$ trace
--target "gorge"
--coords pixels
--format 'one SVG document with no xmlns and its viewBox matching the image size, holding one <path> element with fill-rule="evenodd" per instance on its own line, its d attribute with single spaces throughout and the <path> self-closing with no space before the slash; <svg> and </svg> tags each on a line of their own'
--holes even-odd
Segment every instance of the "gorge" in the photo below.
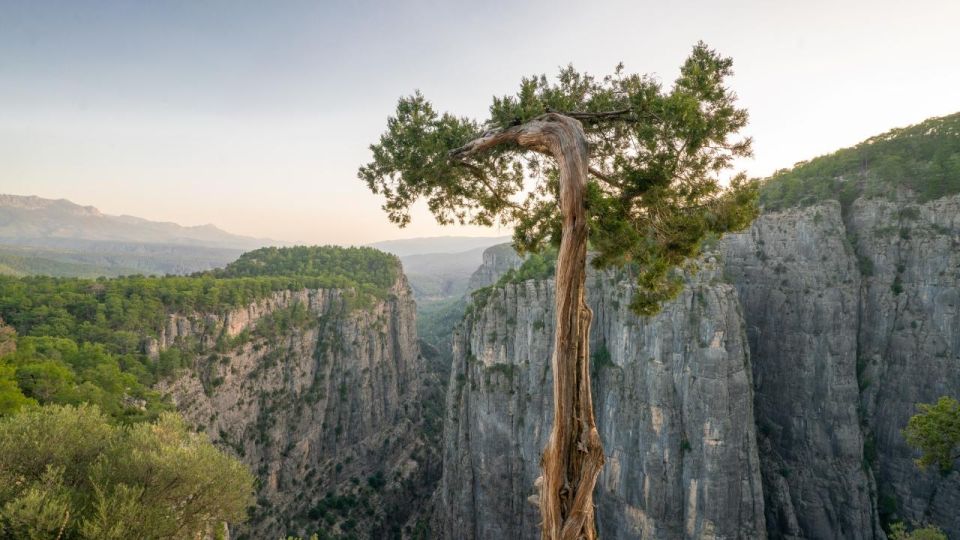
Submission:
<svg viewBox="0 0 960 540">
<path fill-rule="evenodd" d="M 707 242 L 695 269 L 683 272 L 684 289 L 655 316 L 639 317 L 628 308 L 636 283 L 633 268 L 589 271 L 587 297 L 594 314 L 591 338 L 593 388 L 598 429 L 606 446 L 606 463 L 596 488 L 597 522 L 601 538 L 885 539 L 891 523 L 935 524 L 951 538 L 960 538 L 960 472 L 920 471 L 901 431 L 920 404 L 960 392 L 960 124 L 958 114 L 894 132 L 777 174 L 761 186 L 762 213 L 747 230 Z M 123 277 L 114 279 L 0 278 L 0 355 L 24 374 L 40 365 L 76 370 L 43 395 L 14 376 L 27 397 L 41 403 L 68 403 L 105 379 L 49 351 L 75 349 L 113 364 L 123 391 L 93 393 L 100 407 L 121 421 L 136 422 L 170 408 L 249 468 L 259 480 L 247 523 L 231 524 L 230 538 L 350 538 L 537 539 L 540 512 L 531 502 L 552 409 L 549 389 L 554 287 L 549 253 L 525 260 L 503 243 L 486 249 L 479 269 L 455 280 L 469 289 L 466 297 L 441 298 L 444 311 L 418 336 L 417 289 L 436 299 L 445 288 L 412 287 L 397 258 L 368 248 L 267 248 L 247 253 L 225 268 L 182 277 Z"/>
</svg>

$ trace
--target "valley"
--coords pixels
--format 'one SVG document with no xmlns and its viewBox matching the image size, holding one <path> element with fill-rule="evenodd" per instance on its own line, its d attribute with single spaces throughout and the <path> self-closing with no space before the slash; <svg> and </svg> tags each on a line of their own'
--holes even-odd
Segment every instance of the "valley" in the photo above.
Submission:
<svg viewBox="0 0 960 540">
<path fill-rule="evenodd" d="M 60 267 L 69 277 L 0 277 L 0 407 L 93 403 L 117 422 L 137 424 L 172 411 L 256 476 L 255 500 L 246 522 L 230 524 L 230 538 L 369 538 L 538 539 L 539 510 L 533 503 L 541 453 L 552 418 L 549 363 L 554 325 L 553 253 L 523 258 L 499 237 L 485 245 L 416 243 L 368 248 L 262 248 L 246 252 L 227 265 L 188 276 L 99 278 L 102 267 Z M 936 525 L 951 539 L 960 535 L 960 472 L 920 471 L 901 432 L 919 404 L 960 394 L 960 189 L 952 160 L 960 144 L 956 114 L 898 131 L 777 174 L 760 185 L 761 214 L 747 230 L 706 242 L 694 269 L 682 270 L 683 291 L 656 315 L 641 318 L 628 307 L 636 285 L 636 268 L 589 269 L 586 294 L 593 313 L 591 372 L 598 428 L 607 449 L 595 496 L 601 538 L 883 539 L 897 522 Z M 886 155 L 901 155 L 896 167 L 868 165 Z"/>
</svg>

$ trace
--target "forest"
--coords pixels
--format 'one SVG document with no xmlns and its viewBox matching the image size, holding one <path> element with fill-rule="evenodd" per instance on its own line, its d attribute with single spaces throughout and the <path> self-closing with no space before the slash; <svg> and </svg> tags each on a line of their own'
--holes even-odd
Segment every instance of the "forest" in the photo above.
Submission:
<svg viewBox="0 0 960 540">
<path fill-rule="evenodd" d="M 350 307 L 358 307 L 385 296 L 401 271 L 397 258 L 370 248 L 301 247 L 265 248 L 246 253 L 225 268 L 187 276 L 130 276 L 111 278 L 0 277 L 0 318 L 7 327 L 7 341 L 15 344 L 7 355 L 0 355 L 0 414 L 12 412 L 25 403 L 94 404 L 113 418 L 127 423 L 154 419 L 169 406 L 150 387 L 161 378 L 189 365 L 198 345 L 187 343 L 160 353 L 159 358 L 151 361 L 144 348 L 144 338 L 157 336 L 171 314 L 221 314 L 238 306 L 249 304 L 276 291 L 312 288 L 336 288 L 351 291 Z"/>
<path fill-rule="evenodd" d="M 894 197 L 900 194 L 915 198 L 920 203 L 960 192 L 960 113 L 947 116 L 928 119 L 915 125 L 895 129 L 868 139 L 852 147 L 796 164 L 793 168 L 781 170 L 762 182 L 760 193 L 760 204 L 768 212 L 796 206 L 808 206 L 824 200 L 838 199 L 845 207 L 858 197 Z"/>
</svg>

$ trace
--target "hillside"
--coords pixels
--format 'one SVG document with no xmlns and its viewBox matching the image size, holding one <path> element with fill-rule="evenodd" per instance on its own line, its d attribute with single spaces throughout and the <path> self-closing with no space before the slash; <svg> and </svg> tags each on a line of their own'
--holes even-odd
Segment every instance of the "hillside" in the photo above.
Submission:
<svg viewBox="0 0 960 540">
<path fill-rule="evenodd" d="M 430 493 L 438 471 L 435 444 L 426 444 L 426 436 L 437 437 L 439 410 L 426 425 L 420 402 L 440 403 L 422 369 L 415 332 L 414 303 L 396 257 L 370 248 L 300 247 L 266 248 L 247 253 L 223 269 L 186 276 L 100 278 L 0 277 L 0 337 L 0 418 L 24 406 L 93 403 L 114 422 L 131 425 L 154 420 L 165 411 L 177 410 L 192 428 L 203 432 L 221 448 L 241 459 L 258 477 L 258 496 L 248 524 L 233 529 L 231 538 L 270 538 L 337 530 L 344 539 L 356 534 L 381 538 L 421 511 L 414 503 L 419 489 Z"/>
<path fill-rule="evenodd" d="M 64 244 L 74 240 L 202 246 L 248 250 L 275 242 L 271 240 L 234 235 L 209 224 L 205 225 L 185 227 L 171 222 L 158 222 L 127 215 L 117 216 L 105 214 L 92 206 L 82 206 L 64 199 L 53 200 L 32 196 L 23 196 L 0 194 L 0 243 L 65 246 Z"/>
<path fill-rule="evenodd" d="M 16 356 L 8 361 L 17 368 L 19 389 L 28 397 L 42 403 L 72 403 L 78 400 L 95 402 L 107 413 L 127 419 L 152 418 L 167 405 L 149 388 L 159 380 L 193 364 L 193 356 L 211 344 L 184 340 L 167 349 L 158 359 L 151 359 L 147 340 L 161 338 L 172 315 L 222 314 L 269 297 L 278 292 L 311 289 L 338 289 L 346 308 L 363 307 L 385 297 L 401 275 L 397 258 L 369 248 L 301 247 L 295 248 L 266 248 L 248 253 L 221 270 L 188 276 L 145 277 L 135 276 L 108 279 L 60 278 L 40 276 L 17 278 L 0 276 L 0 318 L 19 335 Z M 222 335 L 205 337 L 219 348 L 233 343 Z M 291 325 L 300 314 L 293 313 L 276 324 Z M 129 402 L 131 396 L 141 401 Z M 91 385 L 99 390 L 91 393 Z"/>
<path fill-rule="evenodd" d="M 960 112 L 947 116 L 929 119 L 915 125 L 894 129 L 866 140 L 852 147 L 799 163 L 791 169 L 779 171 L 764 181 L 760 195 L 760 203 L 767 212 L 798 206 L 807 206 L 826 200 L 838 200 L 845 206 L 857 198 L 894 198 L 901 197 L 923 202 L 960 192 Z"/>
<path fill-rule="evenodd" d="M 448 253 L 458 253 L 486 247 L 509 241 L 510 236 L 491 237 L 446 236 L 439 236 L 383 241 L 372 243 L 368 246 L 402 257 L 413 255 Z"/>
</svg>

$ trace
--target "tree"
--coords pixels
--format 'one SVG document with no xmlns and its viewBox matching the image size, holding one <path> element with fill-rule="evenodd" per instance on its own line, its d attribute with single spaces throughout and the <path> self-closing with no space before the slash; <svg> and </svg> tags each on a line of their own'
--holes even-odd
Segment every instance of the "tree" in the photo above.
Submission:
<svg viewBox="0 0 960 540">
<path fill-rule="evenodd" d="M 905 524 L 901 523 L 896 523 L 891 526 L 889 540 L 948 540 L 945 534 L 937 527 L 930 526 L 914 529 L 908 532 Z"/>
<path fill-rule="evenodd" d="M 919 413 L 910 418 L 906 427 L 902 432 L 908 444 L 921 452 L 921 457 L 914 461 L 919 469 L 925 469 L 931 465 L 937 465 L 940 471 L 945 474 L 953 470 L 953 464 L 960 456 L 960 403 L 956 400 L 943 395 L 935 404 L 917 404 Z M 908 532 L 905 523 L 893 523 L 890 532 L 890 540 L 946 540 L 946 536 L 938 527 L 926 526 Z"/>
<path fill-rule="evenodd" d="M 745 227 L 756 214 L 756 188 L 741 175 L 734 176 L 725 189 L 720 179 L 738 157 L 750 155 L 751 139 L 734 137 L 747 122 L 747 112 L 735 106 L 735 95 L 723 84 L 732 73 L 732 62 L 699 42 L 668 90 L 652 77 L 625 73 L 622 64 L 610 75 L 599 79 L 567 66 L 554 82 L 541 75 L 523 79 L 518 94 L 494 99 L 486 123 L 437 112 L 421 93 L 399 99 L 395 116 L 388 118 L 386 131 L 371 148 L 373 159 L 357 173 L 374 193 L 383 195 L 388 218 L 402 227 L 410 222 L 410 205 L 422 198 L 439 223 L 503 224 L 514 227 L 514 246 L 522 253 L 538 251 L 551 244 L 558 247 L 556 274 L 556 330 L 552 360 L 554 407 L 554 424 L 543 457 L 539 499 L 543 539 L 596 538 L 592 494 L 604 457 L 592 410 L 588 342 L 591 314 L 583 295 L 588 239 L 598 267 L 631 263 L 637 267 L 639 286 L 630 306 L 639 314 L 654 314 L 661 302 L 680 292 L 683 277 L 672 270 L 698 254 L 704 237 Z"/>
<path fill-rule="evenodd" d="M 954 462 L 960 458 L 960 403 L 955 399 L 943 396 L 934 404 L 917 404 L 919 413 L 910 418 L 903 434 L 908 444 L 921 451 L 921 457 L 916 460 L 917 466 L 924 470 L 931 465 L 937 465 L 941 472 L 946 473 L 952 471 Z"/>
<path fill-rule="evenodd" d="M 0 538 L 169 539 L 209 537 L 226 523 L 246 520 L 246 510 L 253 502 L 253 477 L 239 461 L 218 451 L 204 435 L 191 433 L 176 415 L 166 412 L 154 423 L 140 423 L 130 426 L 115 426 L 96 407 L 51 405 L 31 408 L 7 417 L 0 417 Z"/>
</svg>

